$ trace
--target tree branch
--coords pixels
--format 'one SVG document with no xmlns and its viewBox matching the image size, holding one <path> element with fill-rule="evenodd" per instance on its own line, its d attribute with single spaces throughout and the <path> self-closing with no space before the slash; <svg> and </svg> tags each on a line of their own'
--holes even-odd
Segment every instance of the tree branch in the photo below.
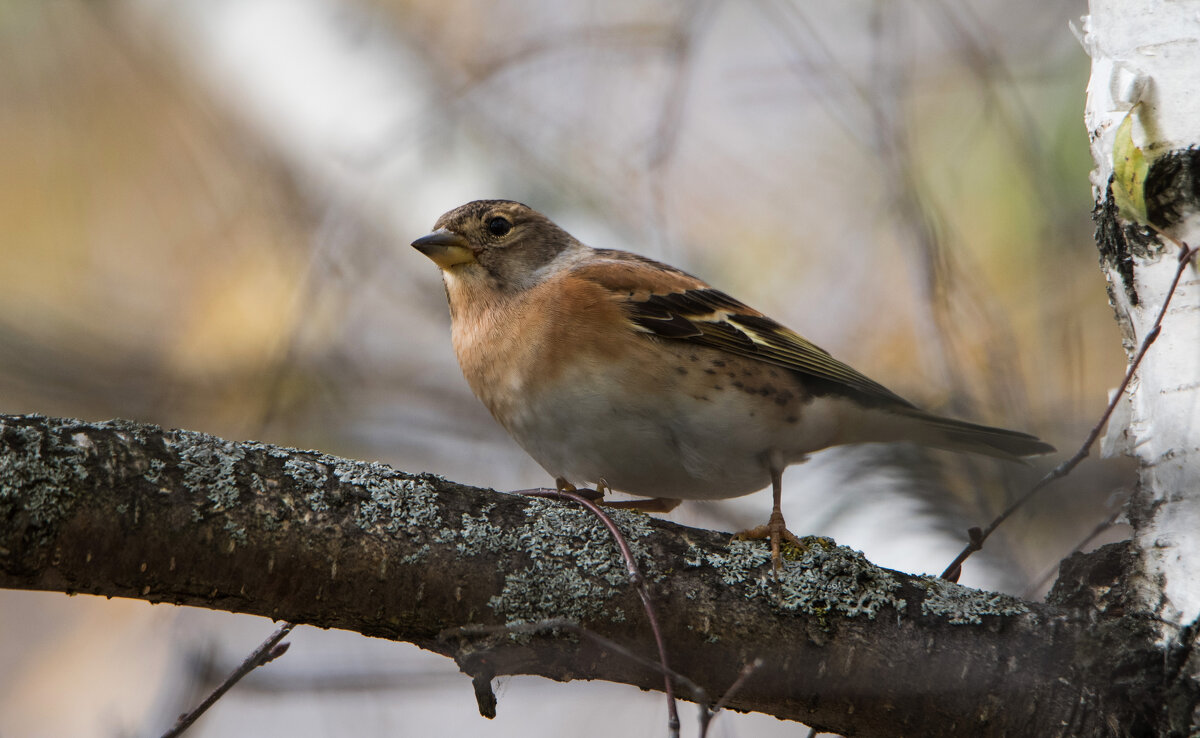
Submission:
<svg viewBox="0 0 1200 738">
<path fill-rule="evenodd" d="M 118 596 L 249 613 L 414 643 L 452 658 L 470 675 L 536 674 L 559 680 L 601 679 L 661 690 L 661 672 L 574 634 L 466 631 L 564 618 L 639 655 L 655 654 L 654 640 L 618 549 L 598 518 L 573 505 L 470 488 L 429 475 L 412 475 L 378 464 L 119 421 L 96 423 L 28 416 L 0 416 L 0 586 Z M 817 539 L 773 578 L 766 547 L 620 510 L 610 513 L 631 546 L 659 612 L 672 667 L 711 695 L 725 695 L 757 658 L 762 662 L 728 702 L 732 709 L 760 711 L 848 735 L 1102 735 L 1107 723 L 1126 725 L 1161 701 L 1164 658 L 1117 595 L 1120 585 L 1083 572 L 1055 607 L 874 567 L 856 552 Z M 1103 587 L 1106 604 L 1070 593 Z"/>
</svg>

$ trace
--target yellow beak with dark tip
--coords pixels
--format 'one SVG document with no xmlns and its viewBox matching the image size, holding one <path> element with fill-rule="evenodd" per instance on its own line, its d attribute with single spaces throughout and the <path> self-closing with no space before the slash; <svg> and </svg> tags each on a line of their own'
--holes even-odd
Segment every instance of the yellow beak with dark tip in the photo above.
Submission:
<svg viewBox="0 0 1200 738">
<path fill-rule="evenodd" d="M 456 265 L 475 261 L 475 255 L 467 240 L 458 234 L 443 228 L 415 240 L 411 245 L 435 262 L 440 268 L 445 269 Z"/>
</svg>

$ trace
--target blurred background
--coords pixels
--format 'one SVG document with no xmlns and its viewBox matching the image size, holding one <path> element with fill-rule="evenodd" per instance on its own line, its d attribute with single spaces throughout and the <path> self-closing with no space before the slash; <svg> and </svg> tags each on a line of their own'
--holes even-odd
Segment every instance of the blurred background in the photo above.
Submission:
<svg viewBox="0 0 1200 738">
<path fill-rule="evenodd" d="M 829 5 L 797 2 L 468 0 L 10 0 L 0 3 L 0 411 L 98 419 L 120 417 L 336 453 L 504 490 L 551 483 L 472 397 L 453 360 L 444 294 L 436 267 L 407 245 L 454 205 L 493 196 L 526 201 L 590 245 L 631 250 L 678 265 L 771 315 L 914 402 L 949 415 L 1035 432 L 1062 451 L 1025 468 L 896 446 L 829 450 L 785 475 L 785 514 L 794 531 L 829 535 L 891 568 L 938 574 L 963 545 L 965 527 L 982 524 L 1082 441 L 1123 372 L 1124 358 L 1091 238 L 1088 148 L 1081 115 L 1089 63 L 1068 26 L 1087 10 L 1083 2 L 854 0 Z M 156 736 L 274 629 L 262 618 L 45 593 L 0 592 L 0 736 Z M 301 627 L 287 656 L 249 677 L 192 730 L 198 736 L 666 734 L 662 696 L 613 685 L 502 679 L 497 720 L 479 718 L 469 682 L 449 661 L 403 645 Z M 1124 462 L 1093 458 L 1011 519 L 967 565 L 962 582 L 1041 598 L 1064 554 L 1124 535 L 1111 521 L 1132 479 Z M 765 521 L 771 501 L 765 492 L 735 501 L 684 504 L 669 517 L 687 524 L 735 531 Z M 713 726 L 713 736 L 799 735 L 804 729 L 760 715 L 726 715 Z"/>
</svg>

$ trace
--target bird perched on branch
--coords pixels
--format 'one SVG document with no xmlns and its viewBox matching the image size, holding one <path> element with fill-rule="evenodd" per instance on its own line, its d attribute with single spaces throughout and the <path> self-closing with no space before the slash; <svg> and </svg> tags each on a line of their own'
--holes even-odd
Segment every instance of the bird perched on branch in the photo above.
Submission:
<svg viewBox="0 0 1200 738">
<path fill-rule="evenodd" d="M 685 499 L 720 499 L 745 495 L 772 485 L 774 508 L 767 524 L 738 535 L 770 539 L 773 560 L 778 567 L 781 540 L 796 542 L 781 513 L 781 479 L 784 469 L 820 449 L 843 444 L 904 441 L 1010 459 L 1054 451 L 1053 447 L 1029 434 L 960 421 L 925 412 L 772 319 L 679 269 L 632 253 L 587 247 L 535 210 L 513 201 L 485 200 L 468 203 L 439 217 L 432 232 L 411 244 L 441 267 L 451 312 L 453 344 L 464 375 L 475 394 L 522 447 L 561 484 L 600 483 L 645 499 L 626 506 L 655 511 L 668 511 Z"/>
</svg>

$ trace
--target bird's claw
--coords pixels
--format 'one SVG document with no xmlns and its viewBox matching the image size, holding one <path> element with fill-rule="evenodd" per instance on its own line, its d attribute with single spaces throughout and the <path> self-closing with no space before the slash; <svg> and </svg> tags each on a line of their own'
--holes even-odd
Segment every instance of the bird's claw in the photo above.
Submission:
<svg viewBox="0 0 1200 738">
<path fill-rule="evenodd" d="M 772 512 L 767 524 L 737 533 L 732 539 L 736 540 L 769 539 L 770 543 L 773 568 L 776 572 L 780 569 L 782 557 L 781 553 L 782 545 L 785 541 L 802 550 L 806 547 L 804 542 L 787 528 L 782 513 L 777 510 Z"/>
<path fill-rule="evenodd" d="M 606 481 L 602 479 L 598 482 L 595 489 L 582 488 L 578 488 L 563 477 L 557 477 L 555 480 L 557 490 L 561 492 L 571 492 L 593 502 L 598 502 L 602 501 L 605 495 L 610 489 Z"/>
</svg>

